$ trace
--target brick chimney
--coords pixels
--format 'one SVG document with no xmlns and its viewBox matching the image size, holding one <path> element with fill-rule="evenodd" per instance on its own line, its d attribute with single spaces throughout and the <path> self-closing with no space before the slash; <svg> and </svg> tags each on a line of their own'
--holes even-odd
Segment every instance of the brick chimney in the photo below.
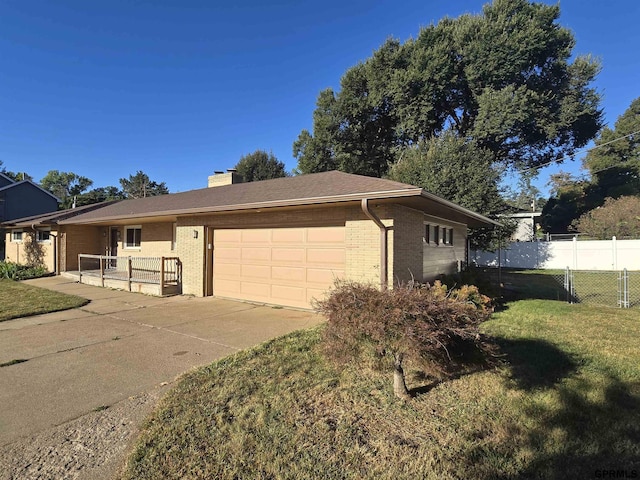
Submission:
<svg viewBox="0 0 640 480">
<path fill-rule="evenodd" d="M 236 169 L 227 169 L 227 173 L 220 171 L 215 171 L 213 175 L 208 177 L 208 187 L 215 187 L 234 184 L 243 183 L 244 181 L 243 177 L 237 173 Z"/>
</svg>

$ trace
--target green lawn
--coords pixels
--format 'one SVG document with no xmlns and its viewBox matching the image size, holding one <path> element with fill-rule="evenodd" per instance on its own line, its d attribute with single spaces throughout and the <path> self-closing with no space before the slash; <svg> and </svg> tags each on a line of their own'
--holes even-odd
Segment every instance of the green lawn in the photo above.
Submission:
<svg viewBox="0 0 640 480">
<path fill-rule="evenodd" d="M 0 322 L 16 318 L 69 309 L 78 307 L 87 304 L 88 300 L 77 296 L 73 296 L 36 287 L 22 283 L 10 280 L 0 279 Z"/>
<path fill-rule="evenodd" d="M 349 367 L 340 372 L 325 361 L 319 350 L 321 327 L 288 335 L 252 350 L 236 354 L 185 376 L 163 401 L 147 423 L 129 459 L 124 479 L 186 478 L 515 478 L 593 478 L 599 469 L 640 469 L 640 326 L 637 311 L 581 306 L 546 300 L 522 300 L 510 303 L 483 327 L 502 347 L 504 366 L 439 383 L 414 372 L 409 387 L 415 389 L 416 397 L 407 403 L 394 399 L 390 375 L 376 373 L 364 366 Z"/>
</svg>

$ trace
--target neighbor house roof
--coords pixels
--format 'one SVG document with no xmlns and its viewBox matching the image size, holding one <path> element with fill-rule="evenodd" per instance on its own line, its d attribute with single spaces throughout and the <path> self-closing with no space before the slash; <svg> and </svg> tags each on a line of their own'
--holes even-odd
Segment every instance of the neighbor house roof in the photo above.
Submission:
<svg viewBox="0 0 640 480">
<path fill-rule="evenodd" d="M 173 194 L 122 201 L 58 222 L 62 224 L 85 224 L 136 219 L 247 210 L 263 208 L 314 205 L 359 201 L 365 197 L 371 200 L 398 199 L 421 199 L 439 205 L 445 209 L 454 211 L 478 224 L 486 225 L 497 223 L 483 216 L 428 193 L 418 187 L 385 179 L 355 175 L 337 171 L 331 171 L 262 181 L 236 184 L 206 188 Z"/>
<path fill-rule="evenodd" d="M 23 180 L 16 182 L 12 183 L 0 188 L 0 192 L 6 191 L 10 189 L 15 188 L 23 184 L 29 184 L 34 187 L 40 190 L 53 198 L 60 204 L 60 199 L 47 190 L 43 188 L 39 185 L 29 180 Z M 3 177 L 8 178 L 5 174 Z"/>
<path fill-rule="evenodd" d="M 2 226 L 7 227 L 17 227 L 21 228 L 35 226 L 49 226 L 58 224 L 61 220 L 65 220 L 73 217 L 82 214 L 98 209 L 102 208 L 117 201 L 118 200 L 109 201 L 63 210 L 16 219 L 2 223 Z"/>
</svg>

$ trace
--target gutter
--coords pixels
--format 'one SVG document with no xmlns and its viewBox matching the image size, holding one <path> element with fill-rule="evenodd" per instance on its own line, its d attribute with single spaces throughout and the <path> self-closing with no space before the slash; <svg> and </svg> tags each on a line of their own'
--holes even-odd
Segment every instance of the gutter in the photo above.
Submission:
<svg viewBox="0 0 640 480">
<path fill-rule="evenodd" d="M 386 290 L 388 287 L 388 246 L 387 233 L 388 229 L 376 215 L 369 208 L 369 198 L 362 198 L 361 203 L 361 207 L 364 214 L 380 228 L 380 282 L 381 290 Z"/>
</svg>

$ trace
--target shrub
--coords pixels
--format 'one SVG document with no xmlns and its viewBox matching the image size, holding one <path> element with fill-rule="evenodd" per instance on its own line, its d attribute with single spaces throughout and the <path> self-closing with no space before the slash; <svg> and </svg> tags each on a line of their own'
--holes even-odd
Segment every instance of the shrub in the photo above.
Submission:
<svg viewBox="0 0 640 480">
<path fill-rule="evenodd" d="M 0 278 L 3 278 L 17 281 L 42 277 L 48 275 L 48 272 L 46 268 L 41 266 L 29 266 L 21 265 L 11 262 L 0 261 Z"/>
<path fill-rule="evenodd" d="M 400 398 L 409 398 L 403 366 L 406 359 L 426 368 L 446 373 L 461 367 L 471 359 L 470 352 L 481 352 L 484 360 L 489 348 L 479 332 L 479 324 L 490 317 L 489 299 L 479 293 L 476 287 L 467 285 L 455 290 L 449 290 L 438 281 L 434 285 L 404 284 L 392 290 L 379 291 L 375 286 L 351 282 L 338 282 L 335 288 L 325 300 L 316 303 L 316 309 L 328 319 L 324 342 L 326 354 L 339 364 L 348 361 L 362 361 L 365 354 L 372 352 L 380 358 L 388 358 L 393 362 L 394 394 Z"/>
</svg>

